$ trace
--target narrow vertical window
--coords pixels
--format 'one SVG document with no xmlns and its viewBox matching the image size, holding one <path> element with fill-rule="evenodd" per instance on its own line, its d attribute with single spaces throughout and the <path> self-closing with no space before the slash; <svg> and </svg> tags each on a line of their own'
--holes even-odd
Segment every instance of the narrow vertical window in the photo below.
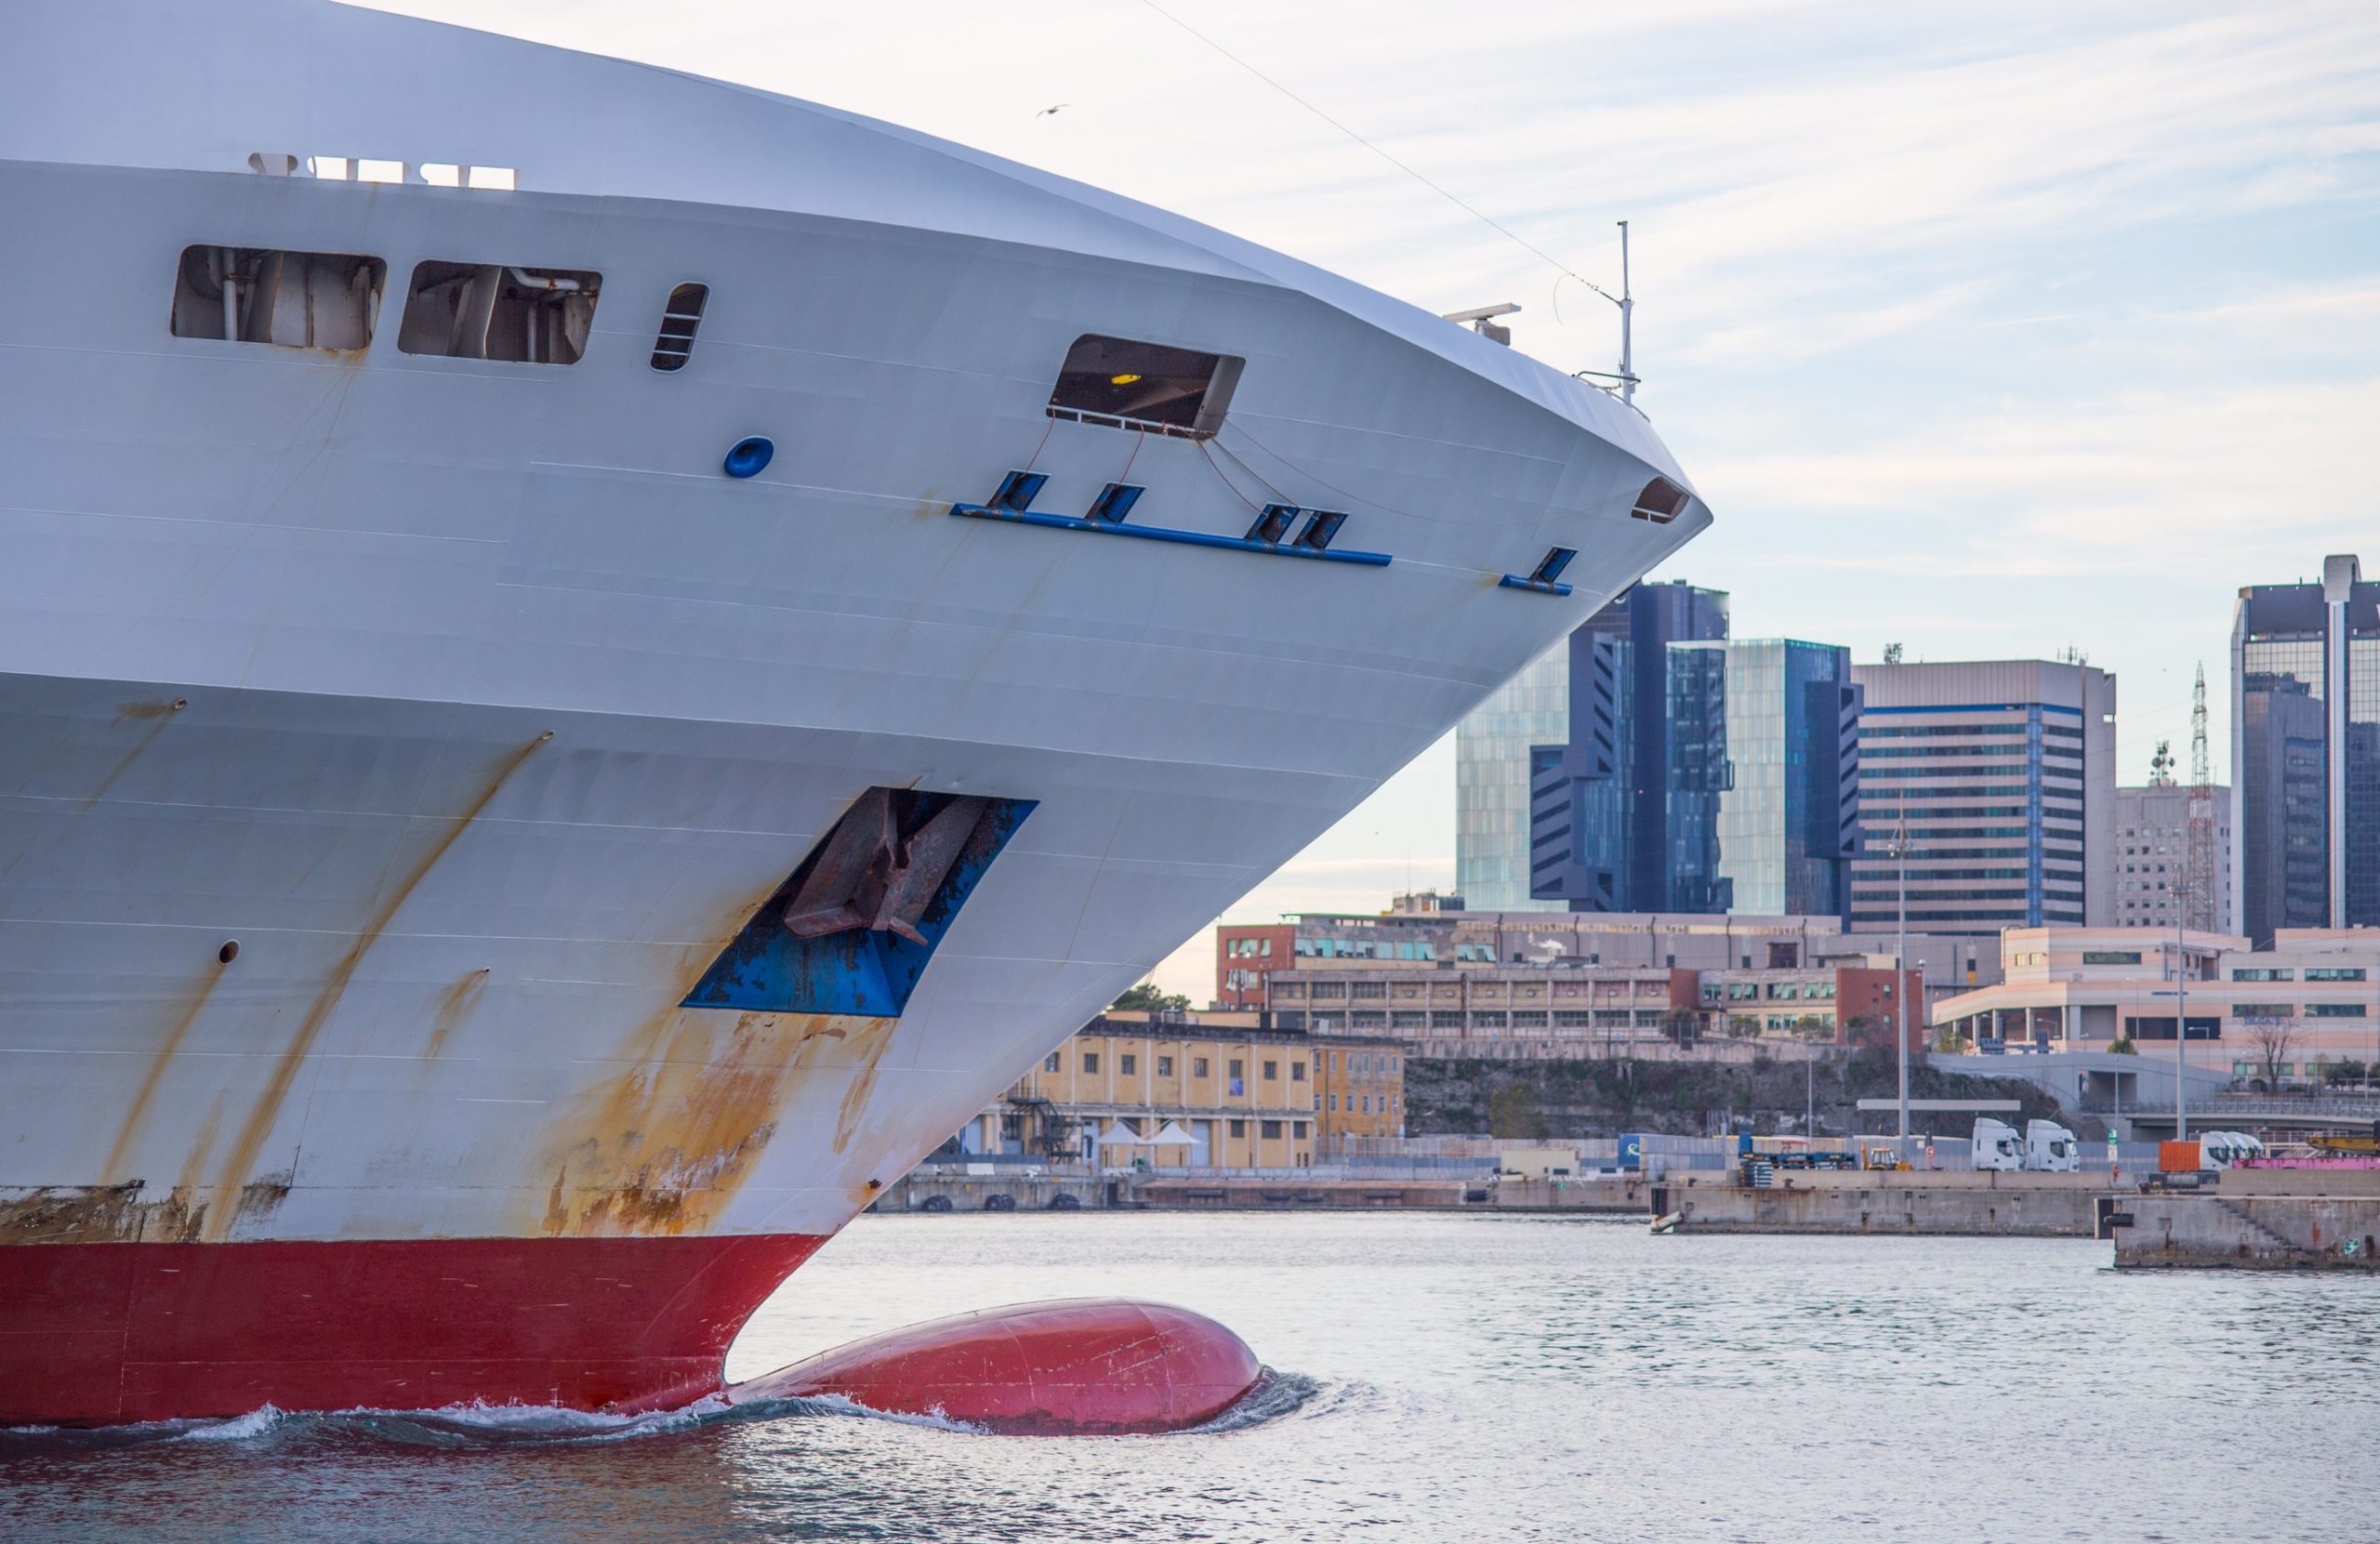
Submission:
<svg viewBox="0 0 2380 1544">
<path fill-rule="evenodd" d="M 651 361 L 653 370 L 668 372 L 681 369 L 688 361 L 707 297 L 707 284 L 689 283 L 677 285 L 668 297 Z"/>
</svg>

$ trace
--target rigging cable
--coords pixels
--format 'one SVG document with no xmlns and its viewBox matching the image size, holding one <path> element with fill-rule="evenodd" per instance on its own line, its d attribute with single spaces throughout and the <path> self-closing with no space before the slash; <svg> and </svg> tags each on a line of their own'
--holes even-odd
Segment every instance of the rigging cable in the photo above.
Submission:
<svg viewBox="0 0 2380 1544">
<path fill-rule="evenodd" d="M 1589 281 L 1563 262 L 1303 98 L 1152 0 L 1141 0 L 1146 7 L 1347 137 L 1551 266 L 1560 274 L 1576 280 L 1607 299 L 1618 301 L 1607 291 Z"/>
</svg>

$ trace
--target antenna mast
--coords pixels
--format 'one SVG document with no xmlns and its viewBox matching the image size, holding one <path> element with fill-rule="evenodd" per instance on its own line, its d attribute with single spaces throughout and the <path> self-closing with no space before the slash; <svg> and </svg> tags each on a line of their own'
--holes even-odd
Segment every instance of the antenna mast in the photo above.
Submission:
<svg viewBox="0 0 2380 1544">
<path fill-rule="evenodd" d="M 2214 800 L 2208 742 L 2206 692 L 2202 662 L 2196 671 L 2191 719 L 2190 776 L 2186 841 L 2184 909 L 2188 927 L 2210 931 L 2215 928 L 2217 910 L 2215 902 L 2216 882 Z"/>
<path fill-rule="evenodd" d="M 1633 406 L 1633 391 L 1639 381 L 1633 370 L 1633 298 L 1629 279 L 1628 220 L 1618 221 L 1620 235 L 1622 275 L 1622 292 L 1618 303 L 1621 323 L 1621 346 L 1619 373 L 1621 385 L 1621 401 Z"/>
</svg>

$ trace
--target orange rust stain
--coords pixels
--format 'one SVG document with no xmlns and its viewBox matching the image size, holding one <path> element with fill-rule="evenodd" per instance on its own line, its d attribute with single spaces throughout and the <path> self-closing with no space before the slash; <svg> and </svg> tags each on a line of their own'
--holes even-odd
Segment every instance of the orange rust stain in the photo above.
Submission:
<svg viewBox="0 0 2380 1544">
<path fill-rule="evenodd" d="M 433 1017 L 431 1032 L 424 1053 L 425 1060 L 434 1060 L 441 1055 L 446 1039 L 476 1002 L 487 983 L 490 971 L 484 968 L 465 975 L 443 992 Z"/>
<path fill-rule="evenodd" d="M 82 799 L 86 811 L 97 805 L 122 776 L 155 743 L 175 713 L 188 705 L 186 699 L 178 698 L 163 701 L 137 701 L 121 703 L 116 706 L 115 722 L 145 723 L 149 726 Z"/>
<path fill-rule="evenodd" d="M 469 806 L 435 839 L 393 885 L 331 971 L 279 1059 L 264 1089 L 250 1110 L 217 1175 L 208 1211 L 207 1241 L 220 1241 L 235 1218 L 234 1203 L 313 1043 L 344 994 L 361 962 L 419 884 L 526 761 L 553 736 L 549 731 L 516 749 L 496 767 Z"/>
<path fill-rule="evenodd" d="M 203 1233 L 205 1206 L 197 1199 L 205 1168 L 218 1137 L 225 1107 L 225 1095 L 218 1092 L 193 1137 L 169 1196 L 182 1223 L 179 1233 L 165 1241 L 198 1242 Z"/>
<path fill-rule="evenodd" d="M 802 1080 L 849 1070 L 850 1050 L 887 1038 L 898 1021 L 821 1015 L 672 1009 L 654 1014 L 632 1033 L 622 1058 L 626 1068 L 580 1095 L 556 1121 L 542 1155 L 555 1176 L 537 1229 L 549 1235 L 672 1234 L 707 1232 L 747 1181 L 774 1134 L 792 1089 Z M 839 1045 L 845 1052 L 828 1064 L 825 1053 Z M 862 1049 L 868 1068 L 882 1050 Z"/>
<path fill-rule="evenodd" d="M 880 1063 L 899 1020 L 892 1017 L 866 1021 L 867 1026 L 851 1043 L 860 1055 L 861 1064 L 840 1102 L 832 1148 L 837 1155 L 845 1152 L 865 1115 L 873 1091 Z"/>
<path fill-rule="evenodd" d="M 178 1054 L 180 1044 L 206 1005 L 226 967 L 214 963 L 183 999 L 172 1021 L 161 1047 L 151 1059 L 139 1089 L 125 1116 L 102 1167 L 101 1182 L 109 1185 L 120 1179 L 130 1150 L 147 1116 L 165 1068 Z"/>
</svg>

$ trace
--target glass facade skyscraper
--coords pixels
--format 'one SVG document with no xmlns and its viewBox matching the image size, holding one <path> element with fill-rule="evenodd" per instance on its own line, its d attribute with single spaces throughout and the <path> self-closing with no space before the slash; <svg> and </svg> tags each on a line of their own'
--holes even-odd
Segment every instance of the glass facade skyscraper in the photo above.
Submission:
<svg viewBox="0 0 2380 1544">
<path fill-rule="evenodd" d="M 1726 753 L 1733 768 L 1732 785 L 1720 796 L 1717 824 L 1720 877 L 1730 886 L 1734 911 L 1751 915 L 1848 916 L 1851 860 L 1858 851 L 1858 713 L 1864 699 L 1845 648 L 1785 639 L 1685 646 L 1726 653 Z"/>
<path fill-rule="evenodd" d="M 1460 722 L 1457 729 L 1457 891 L 1470 909 L 1488 911 L 1564 910 L 1562 902 L 1532 900 L 1529 890 L 1531 746 L 1566 738 L 1569 732 L 1570 647 L 1566 640 L 1523 670 Z"/>
<path fill-rule="evenodd" d="M 1726 653 L 1693 645 L 1726 640 L 1728 606 L 1725 593 L 1676 583 L 1639 586 L 1611 602 L 1571 635 L 1567 649 L 1567 712 L 1560 732 L 1531 744 L 1525 761 L 1529 795 L 1527 865 L 1530 898 L 1576 911 L 1724 912 L 1729 909 L 1729 889 L 1720 870 L 1717 824 L 1720 800 L 1728 785 Z"/>
<path fill-rule="evenodd" d="M 2320 582 L 2241 588 L 2233 635 L 2233 814 L 2238 851 L 2235 906 L 2243 931 L 2263 945 L 2277 929 L 2380 925 L 2380 582 L 2364 581 L 2355 556 L 2327 557 Z"/>
</svg>

